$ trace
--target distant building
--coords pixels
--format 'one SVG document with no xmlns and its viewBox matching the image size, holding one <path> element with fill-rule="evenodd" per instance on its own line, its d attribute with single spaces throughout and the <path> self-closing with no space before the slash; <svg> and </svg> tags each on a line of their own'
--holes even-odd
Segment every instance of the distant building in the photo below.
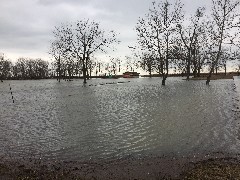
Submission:
<svg viewBox="0 0 240 180">
<path fill-rule="evenodd" d="M 140 74 L 141 73 L 133 72 L 126 72 L 124 73 L 123 74 L 123 78 L 138 78 Z"/>
</svg>

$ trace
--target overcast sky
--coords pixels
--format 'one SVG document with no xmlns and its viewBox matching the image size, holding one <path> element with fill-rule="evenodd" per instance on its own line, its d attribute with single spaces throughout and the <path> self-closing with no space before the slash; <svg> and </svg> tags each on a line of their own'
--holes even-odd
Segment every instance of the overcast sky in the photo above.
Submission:
<svg viewBox="0 0 240 180">
<path fill-rule="evenodd" d="M 52 32 L 55 26 L 56 26 L 63 22 L 74 21 L 84 19 L 94 20 L 100 22 L 101 27 L 107 30 L 114 30 L 121 34 L 118 36 L 121 43 L 117 47 L 117 51 L 114 53 L 109 53 L 113 56 L 119 56 L 123 57 L 130 54 L 131 52 L 128 47 L 134 45 L 136 41 L 136 34 L 134 30 L 138 18 L 143 16 L 147 13 L 152 1 L 150 0 L 0 0 L 1 5 L 0 16 L 0 52 L 4 53 L 5 56 L 15 61 L 19 57 L 42 58 L 46 60 L 51 59 L 47 52 L 51 41 L 53 38 Z M 209 7 L 211 3 L 211 0 L 182 0 L 184 5 L 185 3 L 184 10 L 187 16 L 193 13 L 199 5 Z"/>
</svg>

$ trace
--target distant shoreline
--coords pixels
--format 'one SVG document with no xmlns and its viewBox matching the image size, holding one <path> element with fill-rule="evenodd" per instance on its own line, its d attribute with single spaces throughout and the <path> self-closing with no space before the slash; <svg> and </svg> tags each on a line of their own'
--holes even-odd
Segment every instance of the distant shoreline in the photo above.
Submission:
<svg viewBox="0 0 240 180">
<path fill-rule="evenodd" d="M 239 76 L 240 74 L 240 73 L 236 72 L 228 72 L 225 76 L 225 73 L 212 74 L 211 80 L 224 79 L 233 79 L 233 76 Z M 3 81 L 8 80 L 36 80 L 53 79 L 58 79 L 57 75 L 52 77 L 38 78 L 13 78 L 3 79 Z M 90 76 L 89 79 L 114 79 L 123 78 L 123 75 L 115 75 L 111 77 L 105 76 Z M 206 80 L 208 73 L 202 73 L 201 72 L 200 77 L 193 77 L 189 79 L 191 80 Z M 154 77 L 162 77 L 162 75 L 156 74 L 152 74 L 151 76 L 149 75 L 140 75 L 140 77 L 147 77 L 145 78 Z M 168 77 L 186 77 L 185 74 L 169 74 Z M 70 78 L 71 80 L 74 79 L 83 79 L 83 77 L 81 76 L 74 76 Z M 61 77 L 61 80 L 66 81 L 64 80 L 68 81 L 69 79 L 69 77 Z M 193 74 L 190 74 L 190 76 L 193 76 Z M 128 79 L 133 79 L 131 78 L 125 78 Z"/>
<path fill-rule="evenodd" d="M 226 74 L 228 75 L 222 74 L 219 75 L 212 75 L 211 80 L 226 79 L 234 79 L 234 77 L 232 77 L 236 75 L 231 74 Z M 203 76 L 199 77 L 193 77 L 189 79 L 191 80 L 207 80 L 207 76 Z"/>
</svg>

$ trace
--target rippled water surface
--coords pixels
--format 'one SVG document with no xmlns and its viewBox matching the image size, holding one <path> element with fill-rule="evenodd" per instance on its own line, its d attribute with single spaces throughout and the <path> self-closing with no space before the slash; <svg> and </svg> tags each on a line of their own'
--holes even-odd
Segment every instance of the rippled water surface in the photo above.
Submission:
<svg viewBox="0 0 240 180">
<path fill-rule="evenodd" d="M 135 156 L 154 155 L 182 154 L 220 151 L 238 153 L 240 148 L 239 133 L 239 112 L 240 78 L 236 77 L 235 80 L 225 80 L 211 81 L 211 86 L 206 86 L 204 81 L 185 81 L 180 78 L 168 78 L 166 87 L 161 86 L 161 78 L 147 78 L 129 79 L 103 80 L 91 80 L 87 83 L 94 86 L 82 87 L 82 80 L 75 80 L 71 82 L 63 82 L 59 83 L 55 80 L 23 81 L 6 81 L 0 84 L 0 155 L 8 155 L 21 157 L 25 156 L 43 156 L 49 158 L 55 158 L 73 160 L 119 158 L 131 155 Z M 12 88 L 15 103 L 12 102 L 9 83 Z M 127 83 L 116 83 L 123 80 Z M 116 84 L 106 84 L 114 81 Z"/>
</svg>

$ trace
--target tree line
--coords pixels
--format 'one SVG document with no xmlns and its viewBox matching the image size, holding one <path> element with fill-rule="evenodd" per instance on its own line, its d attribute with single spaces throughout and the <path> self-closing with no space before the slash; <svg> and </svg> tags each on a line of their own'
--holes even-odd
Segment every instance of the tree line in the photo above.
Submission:
<svg viewBox="0 0 240 180">
<path fill-rule="evenodd" d="M 40 59 L 23 58 L 19 58 L 16 63 L 14 63 L 10 60 L 5 58 L 4 55 L 1 55 L 0 58 L 0 80 L 15 79 L 39 79 L 48 78 L 49 76 L 49 63 L 39 58 Z"/>
<path fill-rule="evenodd" d="M 79 62 L 75 60 L 70 62 L 68 59 L 62 59 L 60 64 L 58 61 L 49 62 L 44 60 L 40 58 L 35 59 L 31 58 L 23 58 L 25 57 L 18 58 L 16 62 L 6 58 L 4 54 L 0 54 L 0 80 L 17 79 L 39 79 L 54 78 L 58 78 L 58 81 L 63 78 L 65 80 L 74 78 L 79 77 L 83 78 L 82 66 Z M 99 76 L 103 76 L 116 75 L 122 73 L 122 71 L 134 71 L 136 68 L 136 64 L 132 63 L 132 59 L 128 56 L 125 57 L 125 62 L 119 58 L 110 58 L 109 61 L 104 62 L 95 58 L 90 59 L 87 65 L 87 70 L 86 74 L 88 75 L 87 78 Z"/>
</svg>

